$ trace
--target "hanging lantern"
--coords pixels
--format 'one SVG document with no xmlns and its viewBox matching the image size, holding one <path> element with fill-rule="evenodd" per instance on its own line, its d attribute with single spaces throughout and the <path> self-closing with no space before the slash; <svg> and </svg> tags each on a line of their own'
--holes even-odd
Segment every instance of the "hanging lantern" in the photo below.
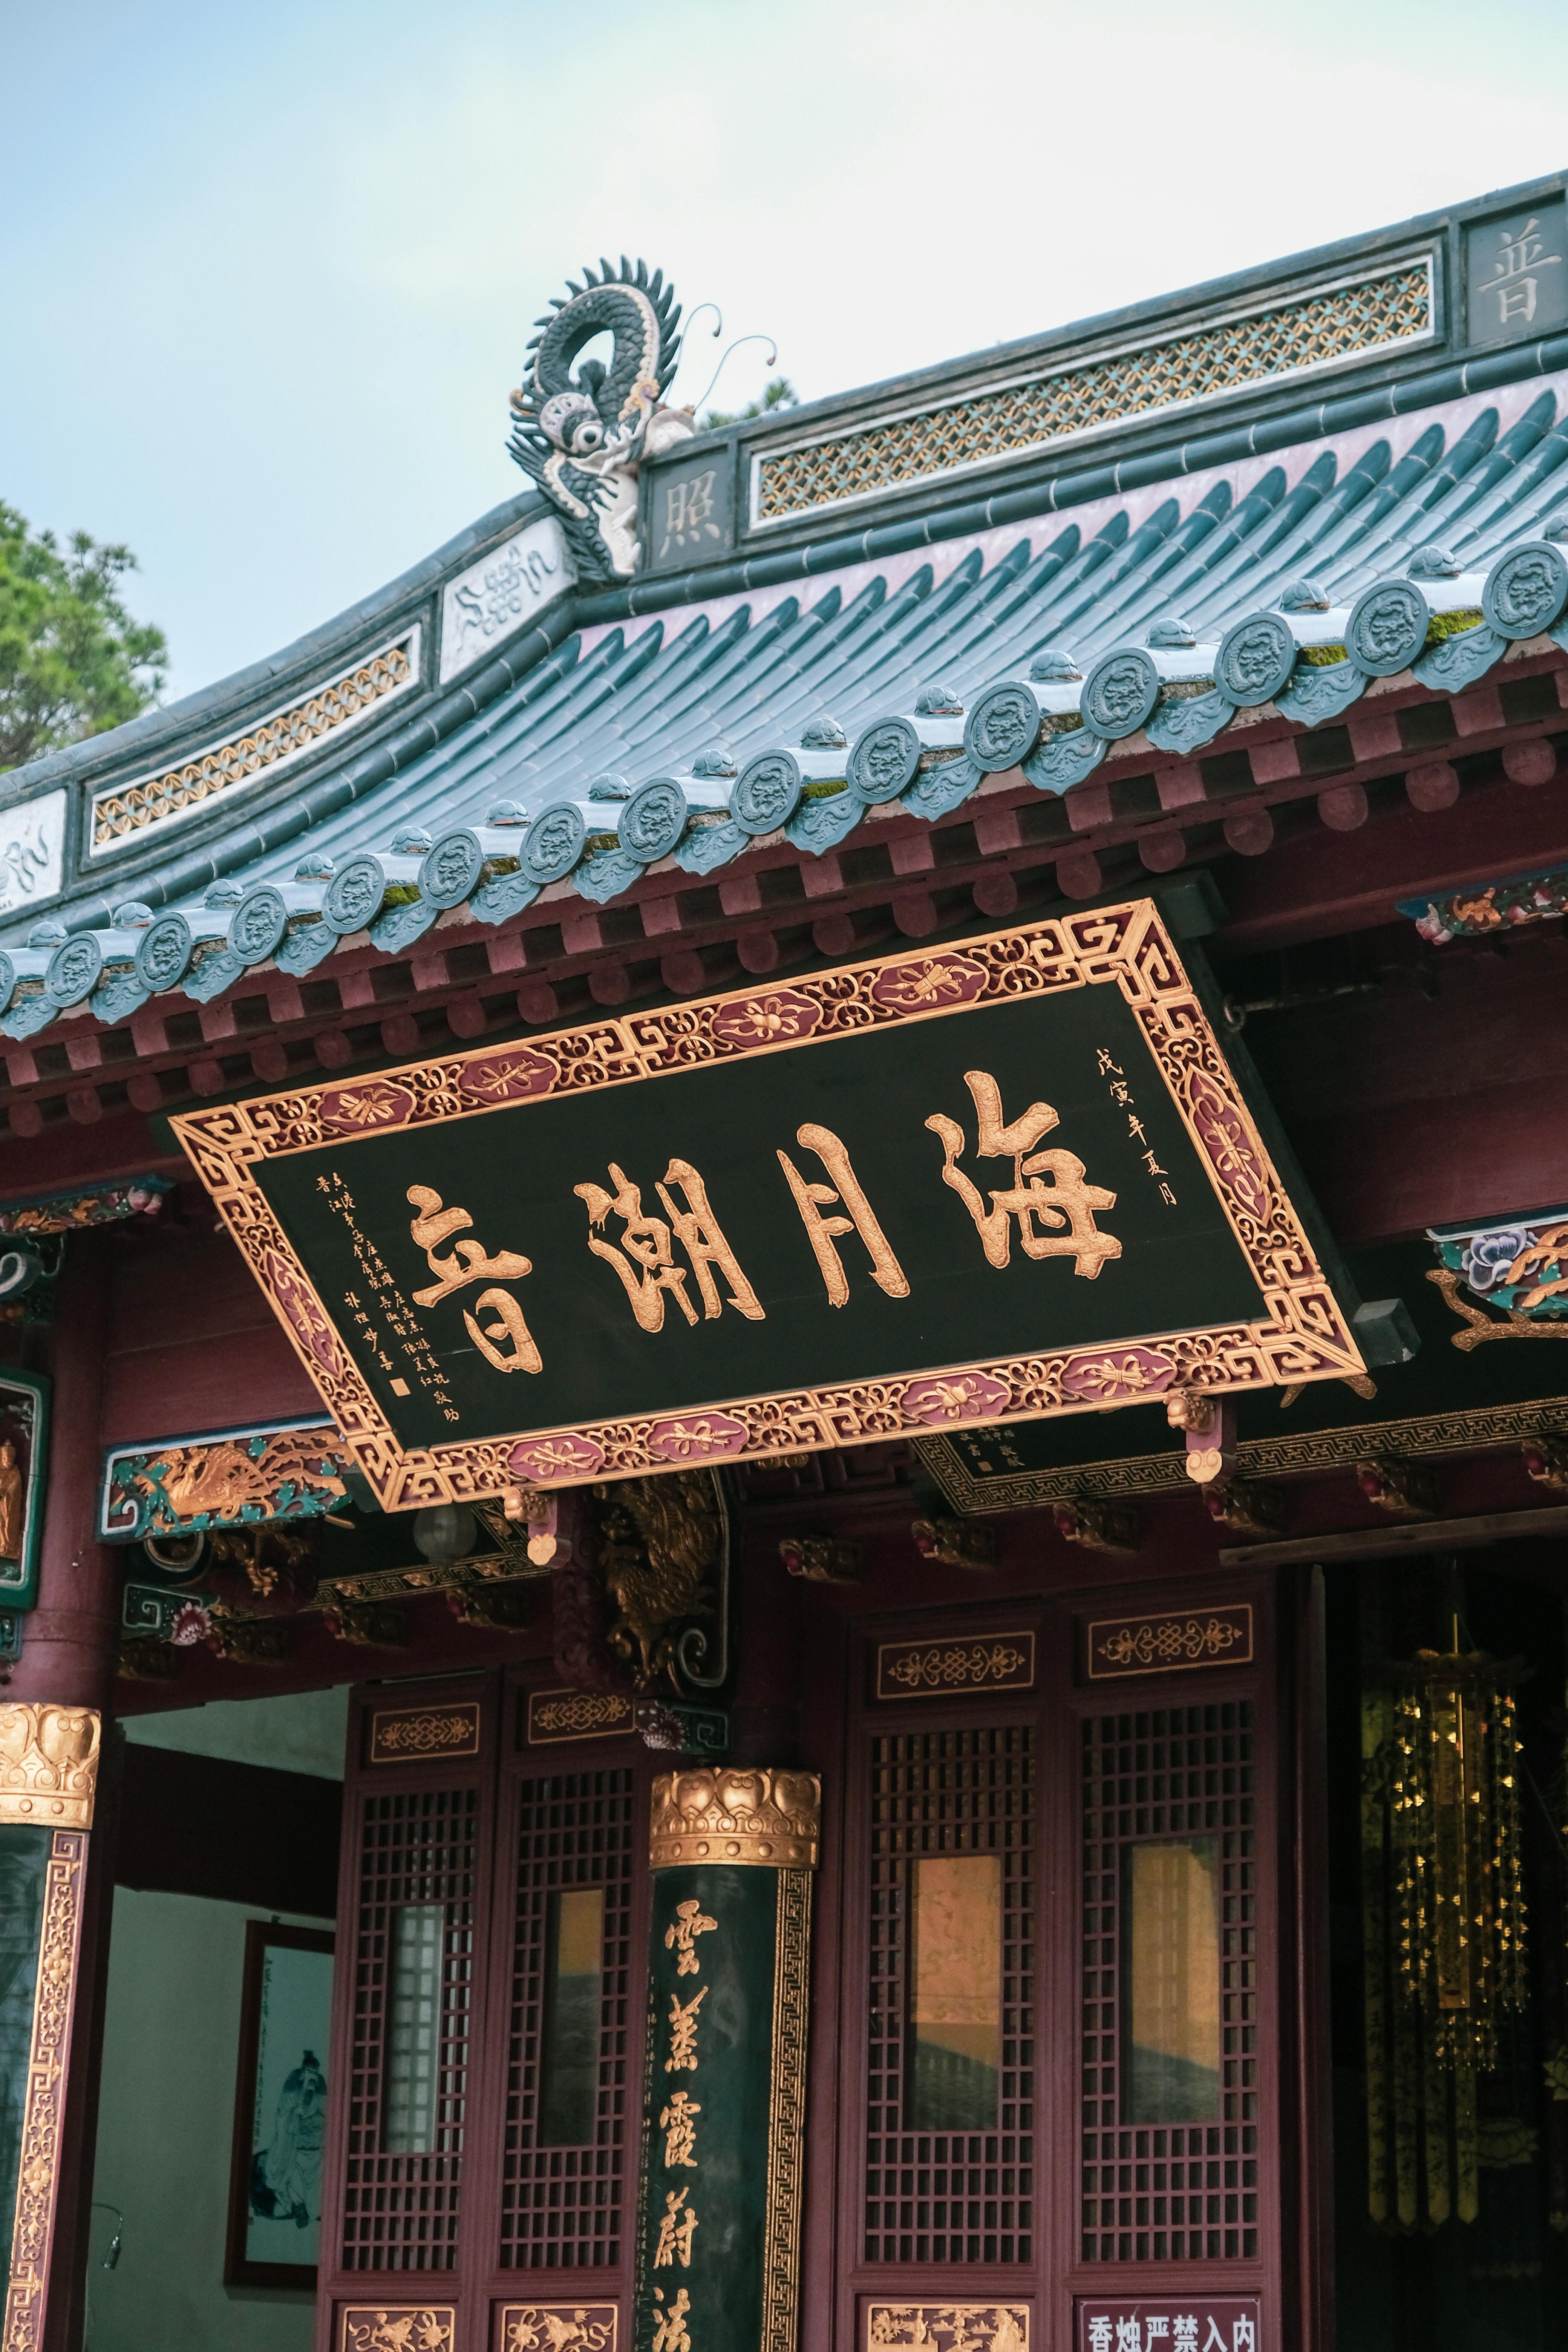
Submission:
<svg viewBox="0 0 1568 2352">
<path fill-rule="evenodd" d="M 1528 2006 L 1518 1732 L 1512 1689 L 1519 1667 L 1457 1648 L 1451 1653 L 1420 1650 L 1410 1663 L 1373 1669 L 1363 1696 L 1363 1834 L 1369 2210 L 1373 2221 L 1394 2231 L 1433 2230 L 1452 2217 L 1472 2222 L 1479 2212 L 1480 2153 L 1477 2081 L 1498 2067 L 1500 2021 Z"/>
<path fill-rule="evenodd" d="M 1498 2063 L 1498 2014 L 1523 2010 L 1528 2000 L 1517 1729 L 1509 1674 L 1482 1654 L 1420 1651 L 1396 1690 L 1389 1790 L 1394 1923 L 1405 1990 L 1420 2007 L 1427 2052 L 1440 2067 L 1490 2072 Z"/>
</svg>

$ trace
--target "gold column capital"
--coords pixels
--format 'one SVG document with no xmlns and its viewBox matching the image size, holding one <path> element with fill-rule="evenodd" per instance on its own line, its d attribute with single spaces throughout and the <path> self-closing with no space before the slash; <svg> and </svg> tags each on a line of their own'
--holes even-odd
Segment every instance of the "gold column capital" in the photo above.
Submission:
<svg viewBox="0 0 1568 2352">
<path fill-rule="evenodd" d="M 0 1823 L 87 1830 L 91 1828 L 101 1738 L 101 1718 L 97 1709 L 43 1701 L 0 1701 Z"/>
<path fill-rule="evenodd" d="M 652 1786 L 649 1862 L 656 1868 L 699 1864 L 755 1864 L 777 1868 L 814 1868 L 817 1865 L 821 1813 L 821 1781 L 816 1774 L 761 1768 L 723 1767 L 697 1769 L 657 1776 Z"/>
</svg>

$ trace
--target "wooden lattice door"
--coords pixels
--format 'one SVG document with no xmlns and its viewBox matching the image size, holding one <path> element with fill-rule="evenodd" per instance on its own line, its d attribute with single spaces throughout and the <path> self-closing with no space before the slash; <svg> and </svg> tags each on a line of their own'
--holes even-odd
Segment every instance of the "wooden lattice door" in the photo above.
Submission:
<svg viewBox="0 0 1568 2352">
<path fill-rule="evenodd" d="M 321 2250 L 318 2352 L 496 2352 L 550 2326 L 551 2312 L 600 2314 L 610 2343 L 629 2323 L 629 2220 L 637 2152 L 649 1762 L 626 1703 L 536 1687 L 499 1671 L 472 1680 L 373 1687 L 357 1694 L 351 1727 Z"/>
</svg>

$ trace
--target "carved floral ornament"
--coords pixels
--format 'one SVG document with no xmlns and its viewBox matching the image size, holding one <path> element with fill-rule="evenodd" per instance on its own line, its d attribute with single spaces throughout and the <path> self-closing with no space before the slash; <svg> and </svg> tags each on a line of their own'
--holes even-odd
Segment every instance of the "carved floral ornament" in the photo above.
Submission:
<svg viewBox="0 0 1568 2352">
<path fill-rule="evenodd" d="M 649 1860 L 655 1868 L 698 1863 L 756 1864 L 779 1868 L 815 1868 L 817 1864 L 821 1811 L 821 1782 L 817 1775 L 790 1771 L 720 1767 L 657 1776 L 653 1783 Z"/>
<path fill-rule="evenodd" d="M 1163 1397 L 1171 1389 L 1229 1391 L 1364 1372 L 1356 1342 L 1152 901 L 1145 900 L 1054 919 L 963 941 L 936 954 L 901 955 L 805 978 L 786 990 L 752 991 L 605 1020 L 508 1048 L 414 1066 L 356 1086 L 327 1085 L 180 1115 L 175 1129 L 335 1421 L 345 1448 L 386 1508 L 478 1498 L 519 1484 L 554 1487 L 825 1448 L 963 1424 L 1034 1419 Z M 1261 1295 L 1258 1320 L 1107 1348 L 1058 1347 L 1026 1356 L 895 1373 L 577 1425 L 405 1445 L 323 1301 L 258 1179 L 268 1164 L 350 1137 L 446 1127 L 517 1104 L 575 1097 L 761 1054 L 807 1053 L 834 1040 L 1110 984 L 1134 1013 L 1152 1065 L 1138 1085 L 1164 1089 Z M 889 1252 L 870 1277 L 896 1297 L 903 1271 Z M 372 1280 L 391 1279 L 361 1237 Z"/>
<path fill-rule="evenodd" d="M 91 1827 L 100 1754 L 100 1719 L 97 1711 L 44 1702 L 0 1703 L 0 1822 L 86 1830 Z"/>
</svg>

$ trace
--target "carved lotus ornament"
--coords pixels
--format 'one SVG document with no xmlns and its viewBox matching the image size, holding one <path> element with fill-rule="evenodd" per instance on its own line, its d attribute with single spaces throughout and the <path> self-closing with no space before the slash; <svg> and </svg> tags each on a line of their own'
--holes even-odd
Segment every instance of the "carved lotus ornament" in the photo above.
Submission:
<svg viewBox="0 0 1568 2352">
<path fill-rule="evenodd" d="M 0 1822 L 25 1822 L 51 1827 L 90 1828 L 99 1759 L 100 1720 L 95 1710 L 41 1702 L 0 1705 Z"/>
<path fill-rule="evenodd" d="M 659 1775 L 653 1783 L 649 1858 L 655 1867 L 700 1864 L 747 1864 L 775 1867 L 815 1868 L 818 1858 L 821 1802 L 820 1780 L 815 1775 L 795 1771 L 727 1767 Z"/>
</svg>

